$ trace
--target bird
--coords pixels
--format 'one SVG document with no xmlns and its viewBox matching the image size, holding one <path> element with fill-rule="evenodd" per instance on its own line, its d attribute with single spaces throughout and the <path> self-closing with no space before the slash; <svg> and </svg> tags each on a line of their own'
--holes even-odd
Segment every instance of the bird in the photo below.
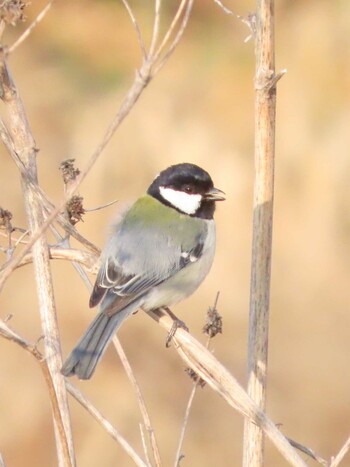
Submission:
<svg viewBox="0 0 350 467">
<path fill-rule="evenodd" d="M 216 244 L 216 229 L 213 217 L 217 201 L 225 201 L 225 193 L 215 187 L 209 173 L 197 165 L 187 162 L 170 166 L 159 173 L 149 187 L 145 195 L 141 196 L 121 217 L 114 227 L 101 255 L 101 263 L 89 302 L 90 308 L 99 305 L 99 312 L 68 357 L 62 367 L 61 372 L 64 376 L 76 375 L 80 380 L 90 379 L 113 336 L 127 318 L 141 309 L 146 312 L 169 307 L 185 299 L 195 291 L 206 277 L 213 263 Z"/>
</svg>

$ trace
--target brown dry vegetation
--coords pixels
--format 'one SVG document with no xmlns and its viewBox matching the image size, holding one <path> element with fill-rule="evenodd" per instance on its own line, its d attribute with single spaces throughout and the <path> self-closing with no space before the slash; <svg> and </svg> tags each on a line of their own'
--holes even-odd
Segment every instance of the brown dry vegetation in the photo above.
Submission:
<svg viewBox="0 0 350 467">
<path fill-rule="evenodd" d="M 335 454 L 350 432 L 350 373 L 348 364 L 350 349 L 350 200 L 349 189 L 350 155 L 350 4 L 347 0 L 277 1 L 276 65 L 289 71 L 278 85 L 276 174 L 267 413 L 288 436 L 318 451 L 324 458 Z M 91 241 L 102 247 L 114 211 L 142 193 L 159 170 L 173 163 L 191 160 L 210 171 L 217 185 L 227 193 L 227 201 L 217 208 L 218 243 L 215 264 L 202 289 L 173 311 L 185 320 L 193 334 L 200 337 L 207 307 L 214 302 L 217 289 L 221 291 L 219 308 L 224 320 L 224 333 L 212 343 L 216 356 L 245 385 L 252 211 L 253 157 L 253 88 L 254 60 L 252 43 L 242 43 L 249 32 L 241 22 L 223 14 L 211 0 L 197 2 L 185 37 L 168 64 L 150 85 L 80 189 L 86 207 L 95 207 L 118 197 L 119 205 L 86 215 L 79 228 Z M 40 152 L 38 161 L 40 182 L 53 199 L 59 200 L 63 190 L 58 167 L 63 158 L 74 157 L 80 167 L 96 146 L 134 75 L 141 56 L 128 17 L 119 2 L 60 1 L 11 59 L 12 72 L 20 90 Z M 43 378 L 34 359 L 12 343 L 0 339 L 0 449 L 8 466 L 48 466 L 56 463 L 49 402 Z M 191 384 L 175 351 L 164 349 L 164 334 L 152 320 L 138 312 L 118 333 L 139 381 L 151 415 L 165 465 L 172 465 Z M 240 465 L 243 419 L 206 387 L 196 395 L 183 450 L 186 456 L 182 466 Z M 77 384 L 138 450 L 142 450 L 139 428 L 140 416 L 135 397 L 114 350 L 109 350 L 91 381 Z M 70 350 L 94 315 L 88 308 L 88 292 L 69 263 L 52 262 L 64 356 Z M 41 332 L 32 268 L 28 266 L 13 273 L 0 298 L 1 318 L 12 314 L 11 326 L 31 341 L 37 340 Z M 125 454 L 75 402 L 71 403 L 78 466 L 90 467 L 132 464 Z M 14 225 L 26 225 L 17 170 L 6 151 L 0 147 L 0 205 L 14 213 Z M 143 6 L 135 10 L 146 30 L 151 28 L 153 2 L 140 2 Z M 273 447 L 267 442 L 267 466 L 287 465 Z M 255 7 L 253 1 L 230 2 L 236 13 L 244 15 Z M 37 0 L 27 10 L 28 17 L 33 19 L 45 2 Z M 11 33 L 5 39 L 11 43 Z"/>
</svg>

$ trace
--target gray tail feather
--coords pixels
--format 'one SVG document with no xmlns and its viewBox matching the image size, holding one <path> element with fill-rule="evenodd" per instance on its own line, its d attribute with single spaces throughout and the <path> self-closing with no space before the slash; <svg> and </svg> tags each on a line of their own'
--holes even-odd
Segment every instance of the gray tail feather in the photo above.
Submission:
<svg viewBox="0 0 350 467">
<path fill-rule="evenodd" d="M 114 334 L 121 325 L 124 320 L 130 315 L 137 310 L 136 306 L 129 306 L 117 313 L 109 317 L 101 310 L 87 330 L 81 338 L 63 365 L 61 372 L 64 376 L 71 376 L 75 374 L 80 379 L 90 379 L 98 363 L 102 357 L 108 345 Z"/>
</svg>

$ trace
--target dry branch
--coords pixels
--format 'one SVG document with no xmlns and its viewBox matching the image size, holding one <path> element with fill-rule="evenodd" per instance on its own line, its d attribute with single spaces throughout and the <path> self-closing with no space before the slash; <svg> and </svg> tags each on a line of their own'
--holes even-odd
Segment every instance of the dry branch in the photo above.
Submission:
<svg viewBox="0 0 350 467">
<path fill-rule="evenodd" d="M 212 354 L 193 337 L 190 334 L 179 328 L 173 340 L 174 346 L 182 359 L 216 392 L 222 396 L 228 403 L 239 412 L 261 427 L 289 463 L 294 466 L 306 467 L 306 465 L 298 455 L 287 440 L 279 430 L 273 423 L 258 407 L 249 397 L 244 390 L 235 379 L 217 360 Z M 36 347 L 28 343 L 8 327 L 7 324 L 0 320 L 0 335 L 8 339 L 13 341 L 34 355 L 41 364 L 45 366 L 46 362 Z M 152 316 L 169 332 L 173 325 L 173 321 L 169 316 L 153 314 Z M 97 410 L 91 406 L 88 409 L 91 414 L 101 422 L 101 418 L 96 416 Z M 111 435 L 111 425 L 102 417 L 105 421 L 103 425 Z M 117 435 L 116 440 L 125 448 L 125 443 L 121 443 Z M 68 382 L 67 388 L 70 392 L 71 386 Z M 128 445 L 127 449 L 133 452 L 132 448 Z M 76 393 L 72 394 L 75 398 Z"/>
<path fill-rule="evenodd" d="M 113 343 L 121 361 L 128 377 L 134 389 L 138 402 L 140 410 L 144 423 L 146 429 L 150 439 L 154 461 L 156 466 L 159 467 L 162 465 L 158 446 L 155 435 L 154 430 L 151 423 L 150 417 L 147 410 L 146 405 L 139 386 L 133 372 L 129 362 L 123 349 L 117 336 L 113 336 Z M 145 450 L 147 454 L 147 450 L 145 449 Z"/>
<path fill-rule="evenodd" d="M 67 380 L 66 383 L 67 391 L 92 415 L 112 437 L 114 439 L 119 443 L 136 465 L 140 467 L 149 467 L 145 463 L 129 444 L 118 431 L 93 405 L 72 383 Z M 52 385 L 46 359 L 44 357 L 37 347 L 24 339 L 9 327 L 4 321 L 0 319 L 0 336 L 17 344 L 34 356 L 40 365 L 50 390 Z"/>
<path fill-rule="evenodd" d="M 68 392 L 85 408 L 96 421 L 98 421 L 108 434 L 116 441 L 120 444 L 120 445 L 134 462 L 137 466 L 142 467 L 149 467 L 142 459 L 113 425 L 105 418 L 85 396 L 69 381 L 67 379 L 66 384 Z"/>
<path fill-rule="evenodd" d="M 338 467 L 343 459 L 350 449 L 350 435 L 336 456 L 332 458 L 329 464 L 329 467 Z"/>
<path fill-rule="evenodd" d="M 96 273 L 98 268 L 98 256 L 92 253 L 78 249 L 70 248 L 53 247 L 49 247 L 49 255 L 50 259 L 55 259 L 66 260 L 72 262 L 76 262 L 83 265 L 89 272 Z M 33 262 L 33 254 L 31 253 L 26 254 L 18 265 L 18 267 L 24 266 Z"/>
<path fill-rule="evenodd" d="M 60 372 L 62 364 L 60 342 L 49 260 L 48 245 L 44 236 L 40 235 L 32 246 L 33 260 L 41 320 L 45 346 L 45 354 L 48 365 L 48 379 L 52 383 L 50 394 L 55 431 L 58 460 L 60 466 L 75 466 L 75 460 L 68 404 L 64 380 Z M 31 185 L 30 180 L 37 180 L 36 156 L 37 152 L 35 142 L 26 115 L 25 110 L 17 89 L 10 75 L 4 54 L 0 58 L 0 83 L 2 90 L 1 96 L 7 113 L 9 127 L 6 133 L 11 142 L 14 151 L 23 166 L 21 173 L 23 195 L 28 222 L 32 238 L 40 231 L 43 223 L 43 208 Z"/>
<path fill-rule="evenodd" d="M 201 344 L 192 336 L 181 328 L 178 328 L 173 339 L 175 348 L 188 367 L 189 365 L 210 387 L 228 402 L 228 404 L 234 408 L 252 422 L 261 428 L 263 431 L 271 440 L 289 463 L 294 466 L 306 467 L 305 463 L 299 456 L 284 436 L 276 426 L 247 394 L 237 381 L 219 361 Z M 150 315 L 159 322 L 161 326 L 170 332 L 173 322 L 169 316 L 160 312 L 149 312 Z"/>
<path fill-rule="evenodd" d="M 257 8 L 255 18 L 255 50 L 256 60 L 255 83 L 255 176 L 252 255 L 249 328 L 248 361 L 248 393 L 261 409 L 265 410 L 267 369 L 270 283 L 271 267 L 272 235 L 274 180 L 275 111 L 276 103 L 276 83 L 280 76 L 275 76 L 274 41 L 274 0 L 256 0 Z M 247 467 L 262 467 L 264 460 L 264 439 L 262 427 L 246 420 L 244 436 L 243 465 Z"/>
<path fill-rule="evenodd" d="M 23 33 L 15 42 L 13 45 L 7 48 L 7 54 L 9 54 L 13 53 L 15 49 L 25 41 L 33 31 L 36 26 L 42 21 L 47 13 L 51 7 L 54 0 L 50 0 L 40 13 L 39 13 L 35 19 Z"/>
</svg>

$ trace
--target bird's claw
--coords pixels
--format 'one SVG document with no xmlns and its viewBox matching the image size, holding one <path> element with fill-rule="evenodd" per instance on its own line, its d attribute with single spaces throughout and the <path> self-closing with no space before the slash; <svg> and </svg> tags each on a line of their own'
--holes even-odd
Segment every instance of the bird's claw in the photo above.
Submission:
<svg viewBox="0 0 350 467">
<path fill-rule="evenodd" d="M 169 348 L 171 344 L 171 342 L 178 328 L 184 329 L 187 332 L 189 332 L 189 328 L 186 325 L 182 320 L 177 319 L 175 320 L 174 320 L 173 324 L 166 338 L 166 348 Z"/>
</svg>

